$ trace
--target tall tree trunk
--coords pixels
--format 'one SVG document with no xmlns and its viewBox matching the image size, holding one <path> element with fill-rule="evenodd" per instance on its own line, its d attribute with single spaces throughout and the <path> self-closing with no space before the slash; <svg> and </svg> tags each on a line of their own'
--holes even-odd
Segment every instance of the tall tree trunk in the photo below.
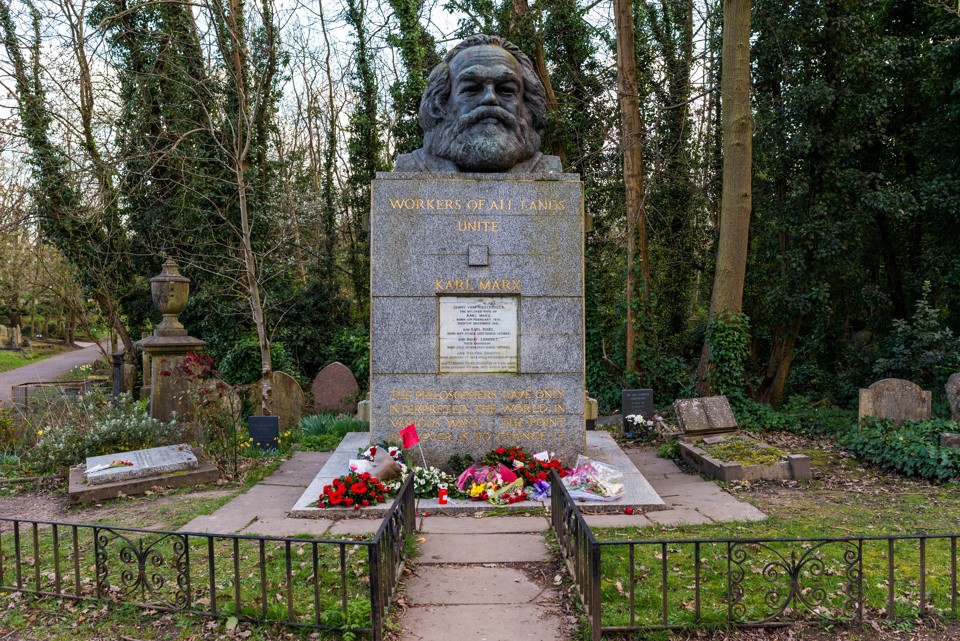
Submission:
<svg viewBox="0 0 960 641">
<path fill-rule="evenodd" d="M 642 126 L 639 104 L 632 2 L 628 0 L 615 0 L 614 7 L 617 37 L 618 96 L 622 118 L 622 139 L 627 228 L 627 278 L 626 293 L 627 315 L 626 344 L 626 369 L 628 373 L 640 372 L 637 349 L 637 333 L 641 324 L 638 315 L 638 310 L 645 313 L 649 306 L 649 293 L 650 271 L 647 242 L 644 182 L 642 159 Z"/>
<path fill-rule="evenodd" d="M 738 315 L 741 311 L 747 259 L 749 227 L 752 202 L 751 170 L 752 166 L 752 136 L 753 122 L 750 104 L 750 0 L 724 0 L 721 87 L 723 147 L 723 183 L 715 275 L 709 316 L 711 320 L 726 315 Z M 698 369 L 696 386 L 699 393 L 710 394 L 708 338 L 704 344 Z"/>
</svg>

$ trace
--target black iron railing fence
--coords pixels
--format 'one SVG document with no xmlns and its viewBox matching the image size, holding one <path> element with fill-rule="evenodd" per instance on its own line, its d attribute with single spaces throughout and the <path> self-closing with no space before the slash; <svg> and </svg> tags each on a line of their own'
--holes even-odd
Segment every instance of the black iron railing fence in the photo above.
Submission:
<svg viewBox="0 0 960 641">
<path fill-rule="evenodd" d="M 613 633 L 730 624 L 752 627 L 789 625 L 801 621 L 847 622 L 938 615 L 957 616 L 957 542 L 960 534 L 793 539 L 618 540 L 598 541 L 585 522 L 578 507 L 555 474 L 552 483 L 553 525 L 562 555 L 572 575 L 595 641 L 605 632 Z"/>
<path fill-rule="evenodd" d="M 163 531 L 6 518 L 0 518 L 0 591 L 13 591 L 80 600 L 104 599 L 133 604 L 160 611 L 173 611 L 213 617 L 236 616 L 239 620 L 365 633 L 377 641 L 383 638 L 386 609 L 394 594 L 406 558 L 408 538 L 414 533 L 414 490 L 411 476 L 403 485 L 372 541 L 288 538 Z"/>
</svg>

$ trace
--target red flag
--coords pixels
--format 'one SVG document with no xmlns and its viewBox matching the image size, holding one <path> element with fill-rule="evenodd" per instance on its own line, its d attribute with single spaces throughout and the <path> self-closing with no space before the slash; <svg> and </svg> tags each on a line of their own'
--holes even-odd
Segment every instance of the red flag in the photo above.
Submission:
<svg viewBox="0 0 960 641">
<path fill-rule="evenodd" d="M 411 447 L 419 442 L 419 438 L 414 424 L 411 424 L 399 431 L 402 441 L 402 447 L 405 449 Z"/>
</svg>

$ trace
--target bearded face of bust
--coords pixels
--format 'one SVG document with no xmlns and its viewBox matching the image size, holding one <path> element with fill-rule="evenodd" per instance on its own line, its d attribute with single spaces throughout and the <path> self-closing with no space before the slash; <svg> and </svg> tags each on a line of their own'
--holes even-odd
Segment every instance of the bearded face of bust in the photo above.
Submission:
<svg viewBox="0 0 960 641">
<path fill-rule="evenodd" d="M 449 93 L 443 110 L 444 118 L 425 134 L 424 147 L 430 154 L 452 161 L 462 171 L 504 171 L 536 154 L 540 145 L 540 136 L 534 127 L 532 116 L 525 101 L 525 81 L 520 64 L 514 55 L 498 45 L 487 44 L 470 47 L 457 53 L 449 62 Z"/>
</svg>

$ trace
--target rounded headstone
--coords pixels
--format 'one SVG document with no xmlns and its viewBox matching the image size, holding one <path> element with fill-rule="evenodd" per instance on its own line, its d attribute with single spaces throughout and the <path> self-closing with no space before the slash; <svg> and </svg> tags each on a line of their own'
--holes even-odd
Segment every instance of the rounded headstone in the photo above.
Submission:
<svg viewBox="0 0 960 641">
<path fill-rule="evenodd" d="M 951 414 L 951 420 L 960 422 L 960 373 L 954 373 L 949 378 L 945 386 L 947 399 L 949 403 Z"/>
<path fill-rule="evenodd" d="M 890 378 L 875 382 L 869 388 L 860 390 L 859 399 L 859 410 L 858 414 L 861 419 L 868 416 L 892 420 L 899 424 L 904 420 L 919 421 L 930 420 L 932 408 L 931 401 L 931 394 L 909 380 Z"/>
<path fill-rule="evenodd" d="M 359 392 L 359 386 L 351 370 L 339 362 L 334 362 L 323 368 L 315 378 L 312 384 L 312 391 L 314 402 L 314 412 L 319 413 L 332 413 L 336 415 L 343 414 L 353 415 L 356 411 Z"/>
<path fill-rule="evenodd" d="M 279 416 L 280 428 L 281 432 L 293 429 L 300 421 L 305 401 L 305 396 L 298 382 L 288 374 L 276 371 L 271 373 L 271 391 L 270 414 Z M 260 404 L 257 402 L 254 414 L 258 416 L 263 414 Z"/>
</svg>

